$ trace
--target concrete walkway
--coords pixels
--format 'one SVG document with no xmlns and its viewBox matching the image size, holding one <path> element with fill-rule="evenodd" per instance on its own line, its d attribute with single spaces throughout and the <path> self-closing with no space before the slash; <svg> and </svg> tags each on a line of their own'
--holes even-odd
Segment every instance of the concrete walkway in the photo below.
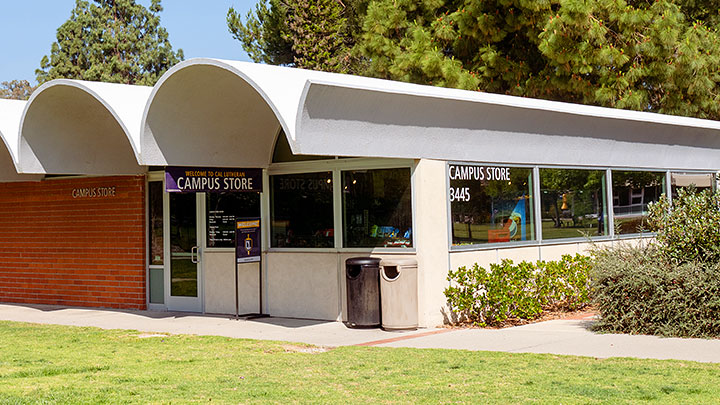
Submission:
<svg viewBox="0 0 720 405">
<path fill-rule="evenodd" d="M 720 340 L 661 338 L 650 336 L 603 334 L 592 333 L 587 328 L 592 320 L 557 320 L 498 330 L 478 329 L 420 329 L 416 331 L 388 332 L 377 329 L 349 329 L 339 322 L 332 322 L 278 318 L 243 319 L 235 320 L 228 317 L 166 312 L 140 311 L 124 311 L 31 305 L 0 304 L 0 320 L 79 326 L 88 326 L 109 329 L 131 329 L 146 332 L 177 334 L 215 335 L 228 337 L 299 342 L 322 346 L 362 345 L 369 346 L 459 349 L 588 356 L 601 358 L 624 357 L 685 360 L 720 363 Z"/>
</svg>

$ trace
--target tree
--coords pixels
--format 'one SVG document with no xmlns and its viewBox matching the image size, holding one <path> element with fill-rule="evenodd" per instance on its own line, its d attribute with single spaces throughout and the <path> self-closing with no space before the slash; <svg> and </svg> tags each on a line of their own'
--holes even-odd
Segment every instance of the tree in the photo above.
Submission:
<svg viewBox="0 0 720 405">
<path fill-rule="evenodd" d="M 494 0 L 373 0 L 368 7 L 356 50 L 369 62 L 366 74 L 378 77 L 426 84 L 614 107 L 716 119 L 720 118 L 720 96 L 718 92 L 720 77 L 720 36 L 714 28 L 719 20 L 717 1 L 701 2 L 694 0 Z"/>
<path fill-rule="evenodd" d="M 50 56 L 43 56 L 40 69 L 36 70 L 38 83 L 58 78 L 67 78 L 129 84 L 153 85 L 166 70 L 183 59 L 182 50 L 173 51 L 166 30 L 160 26 L 160 19 L 158 14 L 162 11 L 161 0 L 152 0 L 149 9 L 131 0 L 77 0 L 69 19 L 57 29 L 57 42 L 52 44 Z"/>
<path fill-rule="evenodd" d="M 254 11 L 247 12 L 244 24 L 238 12 L 230 7 L 227 17 L 228 27 L 234 38 L 238 39 L 254 61 L 278 65 L 285 65 L 308 69 L 348 73 L 359 73 L 360 60 L 352 54 L 352 50 L 360 30 L 360 22 L 368 0 L 283 0 L 262 0 L 257 3 Z"/>
<path fill-rule="evenodd" d="M 0 98 L 22 100 L 28 100 L 35 88 L 26 80 L 14 80 L 10 81 L 5 81 L 0 84 Z"/>
</svg>

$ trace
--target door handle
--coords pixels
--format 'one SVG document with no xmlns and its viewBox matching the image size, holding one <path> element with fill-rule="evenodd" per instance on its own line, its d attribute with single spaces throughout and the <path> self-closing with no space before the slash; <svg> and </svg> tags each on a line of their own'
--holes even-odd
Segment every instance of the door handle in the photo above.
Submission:
<svg viewBox="0 0 720 405">
<path fill-rule="evenodd" d="M 199 256 L 198 254 L 199 250 L 197 246 L 193 246 L 191 249 L 191 262 L 195 264 L 198 264 L 199 260 Z"/>
</svg>

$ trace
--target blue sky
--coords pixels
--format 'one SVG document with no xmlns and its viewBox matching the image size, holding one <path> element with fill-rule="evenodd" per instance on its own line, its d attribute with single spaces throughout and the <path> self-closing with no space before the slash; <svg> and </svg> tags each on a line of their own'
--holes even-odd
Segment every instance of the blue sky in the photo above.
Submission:
<svg viewBox="0 0 720 405">
<path fill-rule="evenodd" d="M 21 79 L 35 83 L 35 71 L 39 66 L 41 58 L 49 53 L 51 44 L 55 41 L 56 28 L 68 19 L 75 4 L 75 0 L 0 0 L 0 82 Z M 162 4 L 165 10 L 161 13 L 161 23 L 167 30 L 174 49 L 182 48 L 186 59 L 194 57 L 214 57 L 226 59 L 249 60 L 238 41 L 234 39 L 228 31 L 225 19 L 228 9 L 232 6 L 244 14 L 255 4 L 257 0 L 164 0 Z M 139 0 L 145 6 L 150 5 L 150 0 Z"/>
</svg>

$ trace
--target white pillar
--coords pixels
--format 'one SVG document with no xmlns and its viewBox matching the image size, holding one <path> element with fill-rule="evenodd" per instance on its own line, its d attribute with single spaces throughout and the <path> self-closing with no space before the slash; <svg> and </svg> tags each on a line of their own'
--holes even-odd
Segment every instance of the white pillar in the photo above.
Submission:
<svg viewBox="0 0 720 405">
<path fill-rule="evenodd" d="M 449 268 L 449 241 L 448 184 L 445 161 L 422 159 L 416 162 L 413 175 L 415 245 L 418 263 L 419 325 L 425 327 L 434 327 L 443 323 L 443 311 L 446 301 L 443 291 L 449 285 L 446 279 Z"/>
</svg>

